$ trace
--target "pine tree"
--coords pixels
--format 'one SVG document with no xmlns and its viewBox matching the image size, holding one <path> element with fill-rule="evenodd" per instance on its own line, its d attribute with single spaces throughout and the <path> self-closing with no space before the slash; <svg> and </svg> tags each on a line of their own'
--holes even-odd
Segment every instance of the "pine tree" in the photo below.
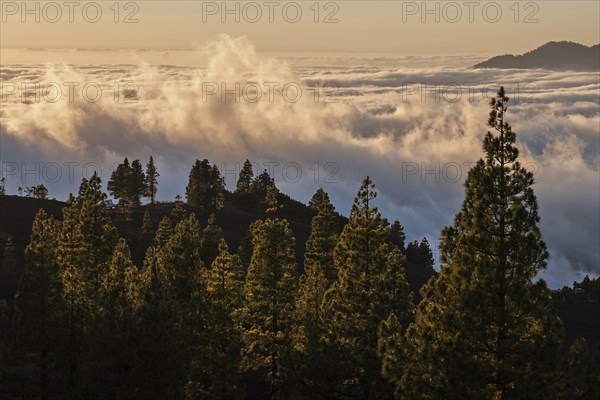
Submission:
<svg viewBox="0 0 600 400">
<path fill-rule="evenodd" d="M 66 346 L 68 370 L 68 380 L 66 388 L 67 392 L 73 393 L 76 388 L 76 374 L 84 342 L 84 320 L 88 314 L 89 308 L 86 304 L 85 287 L 85 279 L 83 271 L 79 266 L 83 263 L 86 247 L 79 223 L 80 211 L 80 204 L 85 193 L 88 181 L 84 181 L 79 190 L 80 195 L 72 200 L 67 207 L 63 208 L 63 219 L 58 237 L 57 256 L 57 261 L 60 267 L 61 283 L 63 287 L 63 293 L 67 311 L 67 331 Z"/>
<path fill-rule="evenodd" d="M 141 203 L 141 197 L 145 195 L 146 191 L 146 178 L 143 169 L 142 165 L 139 160 L 134 160 L 131 165 L 130 175 L 128 178 L 127 189 L 129 200 L 134 207 L 139 207 Z"/>
<path fill-rule="evenodd" d="M 408 329 L 404 343 L 398 345 L 406 350 L 409 357 L 404 366 L 398 367 L 399 360 L 389 361 L 396 373 L 388 375 L 396 385 L 399 397 L 409 399 L 520 399 L 549 398 L 550 373 L 562 335 L 561 323 L 550 304 L 550 293 L 543 280 L 533 284 L 532 279 L 545 267 L 548 254 L 538 226 L 539 219 L 536 199 L 532 189 L 534 177 L 517 162 L 518 152 L 514 146 L 516 135 L 504 119 L 508 100 L 502 87 L 493 101 L 489 124 L 498 134 L 487 133 L 484 140 L 485 157 L 470 170 L 465 184 L 466 194 L 461 210 L 456 216 L 453 226 L 444 229 L 441 242 L 442 260 L 441 273 L 421 290 L 424 298 L 419 304 L 415 323 Z"/>
<path fill-rule="evenodd" d="M 132 217 L 134 204 L 130 200 L 129 198 L 123 198 L 119 200 L 119 201 L 116 207 L 117 211 L 117 221 L 120 223 L 118 224 L 124 231 L 132 221 Z"/>
<path fill-rule="evenodd" d="M 398 247 L 402 253 L 406 252 L 405 244 L 406 237 L 404 231 L 403 227 L 397 219 L 390 225 L 390 235 L 389 240 L 391 244 Z M 407 252 L 406 254 L 407 258 L 408 258 Z"/>
<path fill-rule="evenodd" d="M 189 274 L 188 282 L 189 294 L 189 299 L 182 300 L 178 295 L 180 319 L 178 323 L 178 334 L 186 348 L 185 355 L 185 362 L 188 366 L 184 391 L 186 399 L 205 398 L 210 398 L 213 384 L 219 379 L 215 375 L 213 358 L 216 357 L 216 350 L 213 345 L 215 339 L 211 321 L 210 305 L 206 291 L 206 270 L 198 269 Z"/>
<path fill-rule="evenodd" d="M 434 271 L 434 261 L 433 254 L 430 247 L 428 240 L 424 237 L 419 245 L 419 256 L 422 266 L 430 271 Z"/>
<path fill-rule="evenodd" d="M 117 168 L 113 171 L 107 184 L 107 189 L 110 194 L 116 199 L 129 199 L 130 195 L 129 188 L 129 181 L 131 174 L 131 168 L 127 156 L 122 163 L 118 164 Z M 80 192 L 80 197 L 84 194 Z"/>
<path fill-rule="evenodd" d="M 154 231 L 153 226 L 153 222 L 150 213 L 148 209 L 146 209 L 143 216 L 142 225 L 142 235 L 153 236 Z"/>
<path fill-rule="evenodd" d="M 103 312 L 110 317 L 112 323 L 126 323 L 133 318 L 136 309 L 139 308 L 141 300 L 141 286 L 140 277 L 137 269 L 131 260 L 131 254 L 128 245 L 122 237 L 118 242 L 116 246 L 108 269 L 102 277 L 101 298 Z M 113 334 L 118 335 L 119 326 L 115 326 Z"/>
<path fill-rule="evenodd" d="M 119 204 L 123 203 L 124 206 L 133 207 L 138 207 L 140 204 L 140 198 L 145 195 L 147 191 L 146 178 L 141 164 L 139 160 L 135 160 L 130 164 L 128 158 L 125 158 L 123 162 L 117 166 L 116 170 L 113 171 L 107 185 L 107 189 L 114 198 L 119 200 Z"/>
<path fill-rule="evenodd" d="M 209 204 L 207 210 L 213 212 L 215 212 L 223 208 L 224 204 L 225 184 L 225 179 L 221 175 L 219 169 L 215 163 L 212 167 L 210 175 L 210 189 Z"/>
<path fill-rule="evenodd" d="M 591 279 L 587 274 L 580 282 L 573 282 L 573 287 L 565 286 L 560 290 L 553 292 L 553 299 L 557 302 L 563 304 L 593 304 L 600 305 L 600 277 Z"/>
<path fill-rule="evenodd" d="M 83 197 L 87 189 L 88 183 L 88 179 L 84 177 L 82 180 L 78 189 L 78 196 L 73 199 L 77 200 L 81 200 Z M 71 202 L 68 203 L 71 204 Z"/>
<path fill-rule="evenodd" d="M 169 239 L 173 233 L 173 226 L 170 218 L 164 215 L 160 222 L 155 236 L 154 243 L 155 248 L 159 249 L 162 248 Z"/>
<path fill-rule="evenodd" d="M 600 380 L 600 345 L 596 343 L 595 350 L 588 348 L 585 338 L 578 337 L 565 354 L 558 369 L 553 392 L 555 400 L 575 400 L 594 399 L 600 397 L 600 388 L 598 384 Z"/>
<path fill-rule="evenodd" d="M 200 208 L 206 211 L 215 212 L 223 207 L 225 186 L 224 178 L 220 174 L 217 165 L 210 166 L 209 160 L 205 159 L 201 161 L 197 160 L 190 171 L 188 184 L 186 188 L 186 198 L 189 205 Z"/>
<path fill-rule="evenodd" d="M 137 316 L 137 311 L 141 305 L 142 297 L 141 277 L 137 269 L 132 263 L 129 249 L 125 240 L 121 238 L 117 244 L 107 271 L 101 277 L 101 285 L 98 298 L 99 311 L 94 317 L 93 325 L 94 329 L 90 332 L 89 345 L 89 353 L 82 374 L 85 380 L 82 391 L 82 395 L 89 399 L 122 398 L 128 398 L 134 378 L 134 365 Z"/>
<path fill-rule="evenodd" d="M 155 235 L 154 226 L 152 218 L 150 213 L 148 209 L 146 209 L 143 216 L 141 230 L 141 236 L 139 237 L 138 246 L 137 245 L 135 260 L 143 260 L 148 247 L 152 245 Z"/>
<path fill-rule="evenodd" d="M 310 209 L 311 209 L 315 212 L 317 212 L 325 199 L 325 197 L 327 197 L 327 201 L 329 201 L 329 197 L 327 193 L 321 188 L 319 188 L 313 195 L 309 201 L 308 205 Z"/>
<path fill-rule="evenodd" d="M 324 190 L 316 216 L 312 220 L 311 233 L 307 242 L 304 257 L 304 269 L 305 275 L 301 277 L 295 313 L 295 324 L 293 330 L 293 350 L 294 360 L 292 360 L 297 390 L 301 392 L 318 393 L 327 390 L 327 383 L 323 381 L 323 367 L 327 362 L 327 350 L 323 345 L 324 328 L 321 309 L 325 293 L 332 283 L 337 280 L 337 273 L 334 267 L 333 254 L 338 238 L 338 221 L 336 213 L 327 193 Z"/>
<path fill-rule="evenodd" d="M 562 362 L 558 371 L 558 377 L 555 391 L 557 400 L 569 400 L 586 399 L 589 397 L 582 397 L 585 387 L 585 355 L 587 348 L 585 339 L 578 337 L 574 343 L 569 348 Z"/>
<path fill-rule="evenodd" d="M 79 213 L 78 227 L 82 237 L 83 243 L 86 250 L 83 255 L 83 264 L 78 267 L 83 270 L 87 283 L 93 286 L 90 288 L 92 297 L 97 289 L 98 279 L 112 256 L 114 247 L 117 241 L 117 232 L 106 212 L 104 202 L 106 196 L 101 189 L 101 180 L 95 172 L 88 182 L 86 190 L 81 201 L 81 205 Z"/>
<path fill-rule="evenodd" d="M 415 240 L 411 242 L 406 246 L 406 258 L 408 262 L 419 265 L 421 264 L 419 248 L 419 241 Z"/>
<path fill-rule="evenodd" d="M 328 393 L 333 385 L 328 368 L 334 367 L 334 359 L 331 355 L 330 349 L 325 346 L 323 337 L 325 330 L 322 307 L 323 300 L 328 287 L 328 281 L 323 269 L 317 264 L 312 264 L 309 268 L 305 267 L 306 275 L 301 277 L 298 298 L 295 305 L 294 322 L 291 335 L 292 339 L 290 363 L 291 380 L 294 392 L 311 397 Z"/>
<path fill-rule="evenodd" d="M 60 349 L 60 343 L 65 332 L 62 329 L 65 309 L 63 301 L 59 267 L 56 261 L 56 243 L 59 225 L 55 220 L 42 209 L 38 213 L 33 223 L 31 240 L 25 251 L 26 264 L 15 299 L 17 305 L 19 337 L 26 349 L 39 355 L 38 367 L 39 371 L 39 397 L 44 400 L 50 398 L 50 373 L 60 371 L 56 356 Z"/>
<path fill-rule="evenodd" d="M 192 287 L 201 267 L 203 266 L 200 255 L 201 235 L 199 222 L 193 212 L 188 218 L 182 221 L 176 226 L 172 235 L 167 241 L 160 251 L 158 258 L 159 265 L 168 278 L 169 282 L 174 288 L 176 297 L 184 306 L 188 304 L 190 300 L 192 292 Z"/>
<path fill-rule="evenodd" d="M 266 169 L 252 181 L 251 187 L 251 191 L 255 193 L 259 198 L 263 198 L 266 196 L 268 188 L 274 185 L 274 179 L 271 178 Z"/>
<path fill-rule="evenodd" d="M 200 247 L 201 257 L 204 267 L 205 265 L 209 269 L 213 262 L 220 252 L 219 248 L 223 235 L 222 229 L 216 224 L 216 216 L 212 213 L 209 217 L 207 226 L 203 229 Z"/>
<path fill-rule="evenodd" d="M 211 296 L 213 304 L 219 304 L 222 308 L 227 309 L 229 314 L 232 314 L 242 306 L 244 299 L 244 292 L 245 272 L 237 255 L 233 255 L 229 253 L 228 246 L 225 240 L 221 238 L 218 249 L 219 253 L 213 262 L 211 269 L 208 273 L 207 286 L 207 291 Z"/>
<path fill-rule="evenodd" d="M 252 164 L 247 160 L 246 160 L 240 172 L 238 180 L 236 186 L 236 193 L 245 193 L 250 191 L 254 174 Z"/>
<path fill-rule="evenodd" d="M 255 221 L 250 224 L 244 237 L 237 250 L 237 254 L 240 259 L 245 271 L 249 268 L 250 263 L 253 251 L 253 247 L 252 243 L 253 239 L 253 232 L 255 227 L 260 224 L 260 221 Z"/>
<path fill-rule="evenodd" d="M 153 204 L 155 203 L 156 193 L 157 195 L 158 182 L 157 178 L 160 176 L 154 163 L 152 155 L 149 160 L 146 166 L 145 179 L 145 197 L 150 197 L 150 203 Z"/>
<path fill-rule="evenodd" d="M 337 279 L 337 272 L 335 269 L 333 259 L 333 252 L 338 241 L 339 224 L 336 212 L 334 207 L 330 202 L 328 194 L 324 190 L 317 213 L 313 218 L 311 224 L 311 233 L 307 242 L 304 257 L 304 267 L 307 275 L 312 268 L 317 268 L 321 270 L 327 280 L 327 287 Z"/>
<path fill-rule="evenodd" d="M 106 196 L 101 190 L 101 180 L 95 172 L 89 181 L 82 182 L 80 190 L 81 196 L 75 199 L 72 204 L 63 209 L 63 222 L 60 230 L 57 251 L 57 260 L 60 267 L 63 290 L 67 308 L 69 359 L 69 390 L 74 390 L 76 385 L 75 375 L 85 340 L 86 329 L 91 319 L 98 312 L 98 298 L 100 278 L 106 270 L 111 259 L 114 247 L 117 240 L 117 232 L 106 213 L 104 202 Z"/>
<path fill-rule="evenodd" d="M 181 198 L 178 194 L 175 199 L 174 206 L 170 214 L 170 218 L 175 227 L 178 223 L 187 218 L 188 211 L 187 210 L 184 204 L 181 200 Z"/>
<path fill-rule="evenodd" d="M 230 399 L 239 398 L 242 393 L 240 380 L 238 375 L 239 365 L 239 350 L 241 346 L 241 337 L 237 322 L 239 318 L 239 310 L 243 303 L 244 277 L 244 272 L 238 257 L 230 254 L 225 240 L 221 239 L 219 246 L 219 254 L 214 261 L 210 270 L 206 270 L 206 288 L 194 296 L 199 299 L 198 304 L 205 302 L 206 307 L 203 314 L 198 316 L 203 321 L 204 330 L 198 335 L 196 348 L 192 355 L 192 369 L 188 385 L 188 396 L 193 398 L 220 399 Z"/>
<path fill-rule="evenodd" d="M 42 199 L 48 199 L 48 189 L 42 184 L 38 184 L 40 185 L 36 185 L 33 189 L 33 195 L 35 198 Z"/>
<path fill-rule="evenodd" d="M 185 379 L 185 358 L 178 327 L 179 321 L 178 303 L 175 297 L 174 289 L 169 283 L 167 273 L 159 265 L 157 252 L 154 247 L 149 247 L 144 263 L 144 285 L 142 289 L 142 301 L 139 311 L 139 322 L 137 326 L 137 339 L 133 347 L 135 364 L 134 364 L 132 389 L 126 398 L 134 400 L 149 400 L 182 399 L 184 395 L 182 389 Z"/>
<path fill-rule="evenodd" d="M 244 345 L 242 349 L 242 368 L 246 371 L 257 371 L 264 375 L 269 386 L 267 397 L 285 397 L 285 372 L 283 368 L 285 364 L 285 355 L 289 352 L 290 333 L 293 315 L 293 306 L 296 298 L 297 284 L 294 250 L 295 240 L 286 220 L 267 219 L 259 224 L 254 224 L 253 235 L 253 254 L 246 278 L 245 295 L 245 305 L 242 314 L 242 336 Z"/>
<path fill-rule="evenodd" d="M 330 390 L 346 396 L 364 399 L 372 399 L 391 396 L 391 388 L 381 375 L 381 360 L 378 354 L 378 332 L 381 325 L 393 315 L 401 322 L 401 328 L 407 326 L 411 319 L 413 307 L 412 302 L 412 295 L 404 277 L 404 272 L 401 264 L 403 257 L 398 249 L 389 244 L 389 225 L 384 221 L 376 208 L 372 206 L 372 201 L 376 196 L 375 187 L 368 176 L 360 188 L 353 204 L 349 221 L 343 230 L 334 252 L 334 266 L 338 271 L 338 279 L 325 294 L 324 305 L 324 318 L 326 322 L 325 343 L 335 357 L 327 370 L 332 372 L 332 376 L 328 378 L 334 382 Z"/>
<path fill-rule="evenodd" d="M 406 255 L 407 261 L 411 263 L 419 266 L 425 269 L 432 271 L 434 270 L 434 263 L 433 254 L 430 247 L 427 239 L 423 238 L 420 243 L 416 240 L 410 243 L 409 244 L 406 249 Z"/>
<path fill-rule="evenodd" d="M 8 236 L 2 245 L 2 256 L 0 264 L 0 273 L 9 275 L 18 273 L 18 259 L 14 241 L 12 237 Z"/>
<path fill-rule="evenodd" d="M 266 193 L 264 202 L 267 207 L 266 210 L 267 213 L 275 213 L 283 207 L 279 202 L 279 196 L 280 192 L 278 188 L 274 185 L 269 186 Z"/>
</svg>

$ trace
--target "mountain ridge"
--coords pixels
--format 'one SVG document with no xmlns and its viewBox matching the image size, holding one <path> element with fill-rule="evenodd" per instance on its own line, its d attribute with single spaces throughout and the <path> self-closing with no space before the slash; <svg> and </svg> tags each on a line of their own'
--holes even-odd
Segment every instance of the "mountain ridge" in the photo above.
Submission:
<svg viewBox="0 0 600 400">
<path fill-rule="evenodd" d="M 8 195 L 10 196 L 0 196 L 0 235 L 10 235 L 13 239 L 16 250 L 17 268 L 13 276 L 0 276 L 0 299 L 7 299 L 11 308 L 19 279 L 24 267 L 24 250 L 29 241 L 32 223 L 39 209 L 43 209 L 49 214 L 60 220 L 62 216 L 62 209 L 67 203 L 55 200 L 46 200 Z M 563 352 L 579 336 L 583 337 L 592 345 L 600 340 L 599 332 L 600 322 L 594 318 L 600 309 L 597 305 L 567 304 L 560 303 L 554 305 L 566 327 L 566 333 L 563 343 Z M 252 221 L 266 217 L 265 211 L 257 207 L 244 207 L 229 198 L 225 200 L 225 207 L 216 213 L 217 223 L 223 230 L 223 234 L 230 247 L 230 251 L 235 251 L 245 236 L 248 227 Z M 307 206 L 282 194 L 282 200 L 289 207 L 277 216 L 288 219 L 296 240 L 295 252 L 299 269 L 301 267 L 304 254 L 304 245 L 310 233 L 311 212 Z M 136 238 L 140 237 L 143 214 L 147 209 L 150 213 L 155 228 L 161 218 L 171 214 L 174 203 L 168 203 L 146 204 L 133 212 L 131 229 L 119 233 L 128 238 L 131 247 L 133 259 L 139 267 L 144 257 L 138 252 L 138 244 Z M 437 272 L 427 270 L 415 264 L 406 261 L 404 268 L 407 280 L 417 302 L 421 299 L 419 290 L 432 276 L 436 276 Z M 195 213 L 204 227 L 209 213 L 184 205 L 187 212 Z M 108 212 L 112 219 L 116 219 L 116 211 L 110 209 Z M 343 226 L 348 219 L 340 214 L 340 222 Z"/>
<path fill-rule="evenodd" d="M 589 46 L 574 42 L 568 41 L 552 41 L 520 55 L 507 54 L 496 56 L 473 66 L 476 69 L 496 68 L 501 69 L 535 69 L 539 68 L 548 69 L 600 70 L 600 44 Z"/>
</svg>

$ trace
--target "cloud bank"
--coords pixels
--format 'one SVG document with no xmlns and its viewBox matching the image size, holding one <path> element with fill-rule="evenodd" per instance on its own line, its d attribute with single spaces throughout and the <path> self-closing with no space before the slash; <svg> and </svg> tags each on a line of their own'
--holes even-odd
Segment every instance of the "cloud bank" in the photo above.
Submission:
<svg viewBox="0 0 600 400">
<path fill-rule="evenodd" d="M 259 167 L 270 169 L 282 191 L 305 202 L 319 186 L 329 191 L 339 211 L 347 213 L 360 180 L 370 174 L 380 190 L 378 206 L 389 220 L 400 219 L 411 240 L 425 236 L 435 243 L 442 228 L 451 222 L 463 199 L 463 183 L 470 165 L 482 156 L 481 141 L 486 129 L 489 97 L 503 84 L 512 100 L 508 118 L 518 136 L 522 162 L 536 173 L 536 190 L 542 219 L 542 230 L 551 254 L 549 268 L 542 275 L 553 288 L 568 284 L 586 274 L 600 274 L 600 198 L 599 189 L 600 85 L 597 74 L 587 72 L 534 70 L 472 70 L 475 57 L 439 57 L 299 56 L 276 58 L 257 53 L 249 39 L 223 36 L 201 45 L 178 65 L 150 63 L 141 58 L 136 64 L 78 65 L 63 63 L 1 65 L 2 98 L 0 155 L 9 193 L 18 187 L 43 182 L 58 199 L 76 190 L 81 175 L 100 167 L 106 182 L 112 166 L 125 156 L 145 162 L 152 154 L 160 169 L 159 199 L 170 200 L 184 192 L 188 171 L 195 158 L 207 158 L 221 167 L 230 188 L 235 184 L 236 164 L 248 158 Z"/>
</svg>

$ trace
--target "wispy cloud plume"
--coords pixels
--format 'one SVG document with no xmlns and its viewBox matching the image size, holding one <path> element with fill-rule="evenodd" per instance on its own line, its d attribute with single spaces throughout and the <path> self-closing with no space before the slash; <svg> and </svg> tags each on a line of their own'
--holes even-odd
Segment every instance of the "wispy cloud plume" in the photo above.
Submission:
<svg viewBox="0 0 600 400">
<path fill-rule="evenodd" d="M 152 153 L 161 170 L 159 198 L 170 199 L 183 192 L 192 160 L 205 157 L 223 167 L 231 186 L 235 178 L 235 163 L 247 159 L 272 169 L 282 191 L 306 201 L 317 187 L 325 186 L 342 212 L 347 212 L 357 186 L 364 175 L 371 175 L 381 191 L 379 206 L 389 219 L 400 218 L 410 237 L 428 236 L 434 243 L 443 225 L 450 223 L 464 196 L 462 185 L 470 164 L 482 156 L 481 144 L 488 112 L 487 99 L 501 83 L 515 101 L 508 113 L 521 147 L 522 161 L 536 172 L 536 187 L 542 218 L 542 227 L 552 255 L 549 270 L 542 275 L 555 287 L 579 278 L 582 273 L 600 273 L 599 157 L 600 85 L 594 73 L 533 70 L 471 70 L 472 59 L 443 58 L 390 57 L 373 60 L 367 57 L 325 58 L 314 57 L 281 59 L 258 54 L 249 39 L 223 36 L 198 46 L 185 66 L 146 63 L 84 66 L 64 64 L 30 65 L 2 65 L 0 72 L 3 88 L 0 152 L 4 163 L 26 164 L 8 177 L 9 192 L 21 184 L 21 170 L 35 163 L 93 162 L 103 168 L 105 181 L 114 162 L 126 156 L 146 160 Z M 22 98 L 21 84 L 35 92 L 35 83 L 57 83 L 63 90 L 59 101 L 36 100 L 34 92 Z M 78 185 L 66 179 L 66 170 L 62 178 L 48 185 L 51 193 L 61 198 Z M 298 163 L 302 179 L 293 179 L 283 170 L 289 162 Z M 103 94 L 97 102 L 93 96 L 98 86 Z M 72 85 L 74 100 L 67 97 Z M 30 181 L 35 174 L 24 176 Z"/>
</svg>

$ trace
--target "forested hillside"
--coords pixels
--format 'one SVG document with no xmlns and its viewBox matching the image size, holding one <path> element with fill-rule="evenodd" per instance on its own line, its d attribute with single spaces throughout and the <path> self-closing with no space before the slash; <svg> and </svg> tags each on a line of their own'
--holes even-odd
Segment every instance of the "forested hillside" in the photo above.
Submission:
<svg viewBox="0 0 600 400">
<path fill-rule="evenodd" d="M 185 196 L 172 203 L 156 203 L 159 174 L 151 158 L 144 170 L 140 161 L 124 159 L 106 183 L 106 191 L 119 202 L 115 209 L 107 205 L 103 182 L 95 173 L 65 202 L 45 200 L 48 191 L 38 190 L 37 199 L 0 195 L 0 230 L 3 240 L 0 276 L 0 397 L 12 399 L 401 399 L 409 400 L 520 399 L 590 399 L 599 397 L 600 350 L 598 345 L 597 280 L 589 280 L 554 293 L 536 276 L 546 265 L 548 254 L 541 234 L 533 174 L 519 164 L 515 133 L 505 119 L 509 101 L 502 88 L 491 103 L 488 132 L 483 139 L 483 158 L 470 170 L 465 184 L 465 199 L 452 224 L 441 231 L 440 272 L 435 274 L 433 254 L 426 239 L 406 238 L 400 221 L 390 223 L 377 209 L 377 187 L 368 175 L 357 190 L 349 217 L 340 216 L 324 190 L 317 191 L 306 206 L 281 193 L 266 170 L 255 176 L 247 160 L 234 192 L 227 192 L 218 168 L 207 160 L 197 160 L 190 170 Z"/>
</svg>

